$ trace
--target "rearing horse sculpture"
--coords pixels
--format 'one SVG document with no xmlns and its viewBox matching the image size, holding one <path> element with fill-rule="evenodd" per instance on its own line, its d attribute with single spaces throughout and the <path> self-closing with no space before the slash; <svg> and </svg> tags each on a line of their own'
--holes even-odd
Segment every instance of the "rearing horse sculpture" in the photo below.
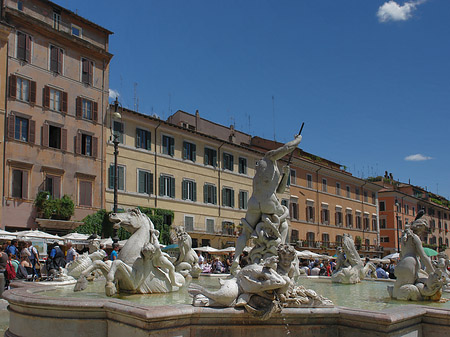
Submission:
<svg viewBox="0 0 450 337">
<path fill-rule="evenodd" d="M 87 285 L 86 276 L 96 269 L 100 270 L 107 280 L 105 290 L 107 295 L 111 296 L 115 294 L 118 288 L 120 292 L 137 293 L 163 293 L 175 290 L 179 287 L 184 285 L 185 281 L 183 276 L 173 272 L 173 265 L 168 265 L 165 259 L 164 253 L 160 253 L 158 240 L 154 233 L 156 232 L 153 224 L 149 218 L 138 209 L 136 208 L 127 212 L 118 214 L 114 213 L 110 215 L 110 219 L 114 224 L 115 229 L 122 227 L 132 234 L 124 246 L 119 253 L 117 259 L 110 264 L 100 261 L 96 261 L 87 269 L 82 273 L 75 286 L 75 291 L 84 290 Z"/>
</svg>

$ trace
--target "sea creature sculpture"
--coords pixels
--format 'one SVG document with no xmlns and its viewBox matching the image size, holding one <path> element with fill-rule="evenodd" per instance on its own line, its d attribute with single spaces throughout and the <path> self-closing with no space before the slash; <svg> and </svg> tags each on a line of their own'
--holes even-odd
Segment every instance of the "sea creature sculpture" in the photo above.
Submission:
<svg viewBox="0 0 450 337">
<path fill-rule="evenodd" d="M 345 233 L 343 237 L 342 247 L 338 247 L 337 252 L 337 258 L 336 269 L 331 278 L 332 282 L 339 283 L 352 284 L 360 282 L 369 274 L 369 271 L 371 271 L 370 275 L 372 278 L 376 278 L 376 267 L 372 262 L 368 262 L 364 265 L 355 247 L 353 239 Z"/>
<path fill-rule="evenodd" d="M 445 283 L 445 278 L 441 271 L 435 268 L 426 254 L 422 246 L 421 235 L 426 235 L 428 227 L 428 217 L 424 215 L 423 209 L 418 214 L 415 220 L 405 227 L 402 235 L 401 242 L 400 260 L 395 268 L 395 272 L 396 280 L 393 286 L 388 286 L 388 292 L 393 299 L 418 301 L 425 300 L 439 300 L 442 293 L 442 288 Z M 425 271 L 421 270 L 421 265 L 425 265 Z"/>
<path fill-rule="evenodd" d="M 180 253 L 177 259 L 174 263 L 177 272 L 185 277 L 189 274 L 194 278 L 198 278 L 202 270 L 198 263 L 198 257 L 196 253 L 192 248 L 192 240 L 189 234 L 185 230 L 182 226 L 175 228 L 176 238 Z"/>
</svg>

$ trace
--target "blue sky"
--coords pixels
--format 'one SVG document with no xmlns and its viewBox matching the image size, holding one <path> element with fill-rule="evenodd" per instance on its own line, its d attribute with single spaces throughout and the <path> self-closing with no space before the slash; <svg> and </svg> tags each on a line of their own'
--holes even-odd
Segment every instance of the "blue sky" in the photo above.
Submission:
<svg viewBox="0 0 450 337">
<path fill-rule="evenodd" d="M 359 177 L 382 175 L 385 170 L 393 173 L 395 179 L 421 186 L 450 199 L 450 155 L 448 138 L 450 123 L 450 0 L 393 1 L 373 0 L 248 0 L 244 1 L 194 0 L 138 0 L 125 3 L 117 0 L 56 0 L 57 3 L 114 32 L 110 39 L 110 52 L 114 54 L 110 70 L 110 88 L 119 93 L 119 100 L 123 105 L 133 109 L 135 87 L 139 112 L 157 115 L 164 119 L 179 109 L 192 113 L 197 109 L 202 117 L 226 125 L 235 124 L 237 129 L 255 135 L 283 142 L 290 140 L 304 121 L 302 149 L 347 166 L 349 171 Z"/>
</svg>

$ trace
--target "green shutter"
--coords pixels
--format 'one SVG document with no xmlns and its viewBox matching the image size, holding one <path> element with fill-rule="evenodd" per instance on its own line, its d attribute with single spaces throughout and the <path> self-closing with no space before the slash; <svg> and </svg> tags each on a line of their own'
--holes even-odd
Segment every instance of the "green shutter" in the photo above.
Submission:
<svg viewBox="0 0 450 337">
<path fill-rule="evenodd" d="M 216 205 L 217 205 L 217 187 L 215 186 L 212 187 L 213 193 L 213 204 Z"/>
<path fill-rule="evenodd" d="M 187 151 L 188 153 L 187 148 L 188 144 L 185 142 L 183 142 L 183 155 L 182 153 L 183 159 L 187 159 Z"/>
<path fill-rule="evenodd" d="M 196 159 L 196 145 L 194 144 L 192 144 L 192 161 L 194 161 L 195 163 Z"/>
<path fill-rule="evenodd" d="M 187 181 L 183 180 L 182 181 L 182 199 L 185 200 L 187 199 Z"/>
<path fill-rule="evenodd" d="M 170 143 L 169 150 L 169 155 L 173 156 L 174 154 L 174 138 L 171 138 L 170 136 L 169 141 L 169 145 Z"/>
<path fill-rule="evenodd" d="M 162 196 L 164 195 L 164 177 L 161 175 L 159 178 L 159 195 Z"/>
<path fill-rule="evenodd" d="M 212 166 L 216 167 L 217 165 L 217 152 L 216 150 L 212 150 Z"/>
<path fill-rule="evenodd" d="M 204 186 L 204 203 L 207 203 L 208 201 L 208 197 L 207 199 L 208 195 L 208 187 L 205 183 Z"/>
<path fill-rule="evenodd" d="M 226 206 L 226 190 L 224 187 L 222 190 L 222 206 Z"/>
<path fill-rule="evenodd" d="M 146 179 L 145 173 L 147 172 L 141 171 L 139 169 L 138 176 L 138 192 L 141 193 L 145 193 L 145 177 Z"/>
<path fill-rule="evenodd" d="M 149 173 L 149 179 L 148 184 L 149 182 L 149 188 L 148 192 L 149 194 L 153 194 L 153 174 L 151 173 Z"/>
<path fill-rule="evenodd" d="M 125 181 L 124 172 L 124 168 L 122 167 L 118 167 L 118 188 L 119 190 L 124 191 L 124 185 Z"/>
<path fill-rule="evenodd" d="M 230 170 L 233 171 L 234 169 L 234 156 L 232 155 L 230 155 Z"/>
<path fill-rule="evenodd" d="M 192 183 L 193 187 L 193 200 L 194 202 L 197 201 L 197 191 L 196 193 L 197 187 L 196 182 L 194 182 Z"/>
<path fill-rule="evenodd" d="M 234 208 L 235 198 L 234 194 L 234 190 L 230 190 L 231 194 L 231 207 Z"/>
<path fill-rule="evenodd" d="M 207 165 L 208 163 L 208 150 L 206 147 L 204 150 L 204 164 Z"/>
<path fill-rule="evenodd" d="M 140 142 L 141 134 L 139 129 L 136 129 L 135 147 L 138 148 L 140 147 Z"/>
<path fill-rule="evenodd" d="M 109 168 L 109 172 L 108 173 L 109 179 L 108 184 L 110 189 L 114 189 L 114 166 L 110 166 Z"/>
<path fill-rule="evenodd" d="M 147 150 L 151 150 L 151 132 L 147 131 L 146 132 L 146 148 Z"/>
<path fill-rule="evenodd" d="M 171 198 L 175 198 L 175 178 L 171 177 L 170 178 L 170 196 Z"/>
</svg>

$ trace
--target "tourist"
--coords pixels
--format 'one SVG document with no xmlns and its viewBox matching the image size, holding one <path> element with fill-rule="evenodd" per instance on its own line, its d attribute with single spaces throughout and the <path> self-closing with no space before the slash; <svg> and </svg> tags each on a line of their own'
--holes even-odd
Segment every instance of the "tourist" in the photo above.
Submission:
<svg viewBox="0 0 450 337">
<path fill-rule="evenodd" d="M 326 264 L 326 276 L 331 276 L 332 274 L 332 270 L 331 263 L 333 262 L 328 261 Z"/>
<path fill-rule="evenodd" d="M 4 275 L 5 283 L 5 288 L 6 290 L 9 286 L 9 281 L 7 277 L 6 271 L 6 267 L 8 260 L 8 256 L 6 252 L 4 250 L 4 246 L 2 246 L 0 253 L 0 273 L 1 271 Z"/>
<path fill-rule="evenodd" d="M 388 265 L 389 277 L 391 279 L 396 279 L 395 272 L 394 274 L 395 270 L 395 262 L 392 258 L 390 261 L 389 267 Z"/>
<path fill-rule="evenodd" d="M 382 279 L 388 279 L 389 277 L 388 273 L 382 268 L 382 264 L 378 264 L 376 270 L 376 272 L 377 278 Z"/>
<path fill-rule="evenodd" d="M 10 253 L 14 255 L 19 256 L 21 252 L 19 251 L 18 246 L 18 241 L 17 239 L 13 239 L 11 242 L 11 244 L 7 247 L 6 254 Z"/>
<path fill-rule="evenodd" d="M 118 253 L 120 248 L 119 243 L 115 242 L 117 243 L 113 243 L 113 250 L 110 255 L 111 262 L 112 261 L 113 261 L 117 259 L 118 257 Z"/>
<path fill-rule="evenodd" d="M 225 261 L 225 273 L 229 273 L 232 265 L 233 259 L 233 254 L 230 252 Z"/>
<path fill-rule="evenodd" d="M 211 261 L 209 259 L 203 264 L 202 271 L 204 273 L 211 273 L 211 267 L 212 269 Z"/>
<path fill-rule="evenodd" d="M 29 259 L 32 265 L 33 269 L 33 276 L 39 276 L 40 272 L 37 271 L 40 270 L 40 258 L 38 250 L 33 246 L 31 241 L 28 241 L 27 244 L 27 249 L 30 254 L 29 257 Z"/>
<path fill-rule="evenodd" d="M 31 264 L 27 256 L 26 255 L 22 255 L 21 258 L 20 265 L 26 269 L 27 275 L 32 275 L 33 271 L 32 265 Z"/>
<path fill-rule="evenodd" d="M 65 258 L 64 254 L 58 244 L 56 242 L 50 252 L 49 256 L 46 263 L 47 265 L 47 270 L 48 270 L 50 274 L 56 274 L 59 270 L 60 268 L 64 268 L 66 264 Z"/>
<path fill-rule="evenodd" d="M 78 257 L 78 253 L 76 251 L 73 247 L 72 243 L 70 242 L 67 243 L 67 247 L 66 262 L 68 263 L 73 261 Z"/>
<path fill-rule="evenodd" d="M 17 273 L 19 265 L 20 265 L 20 262 L 18 261 L 16 256 L 12 254 L 8 255 L 10 261 L 13 266 L 16 273 Z"/>
<path fill-rule="evenodd" d="M 212 265 L 212 273 L 222 273 L 224 269 L 223 263 L 220 261 L 218 257 L 216 257 Z"/>
<path fill-rule="evenodd" d="M 241 255 L 239 264 L 240 268 L 244 268 L 246 266 L 250 263 L 249 255 L 248 251 L 244 251 Z"/>
<path fill-rule="evenodd" d="M 308 261 L 306 260 L 302 260 L 302 266 L 298 269 L 300 269 L 300 274 L 303 274 L 310 275 L 310 269 L 308 265 Z"/>
<path fill-rule="evenodd" d="M 320 272 L 320 270 L 319 266 L 317 262 L 314 262 L 313 269 L 312 267 L 310 275 L 313 276 L 319 276 Z"/>
<path fill-rule="evenodd" d="M 203 264 L 205 263 L 205 259 L 200 251 L 197 252 L 198 256 L 198 263 L 201 268 L 203 268 Z"/>
</svg>

